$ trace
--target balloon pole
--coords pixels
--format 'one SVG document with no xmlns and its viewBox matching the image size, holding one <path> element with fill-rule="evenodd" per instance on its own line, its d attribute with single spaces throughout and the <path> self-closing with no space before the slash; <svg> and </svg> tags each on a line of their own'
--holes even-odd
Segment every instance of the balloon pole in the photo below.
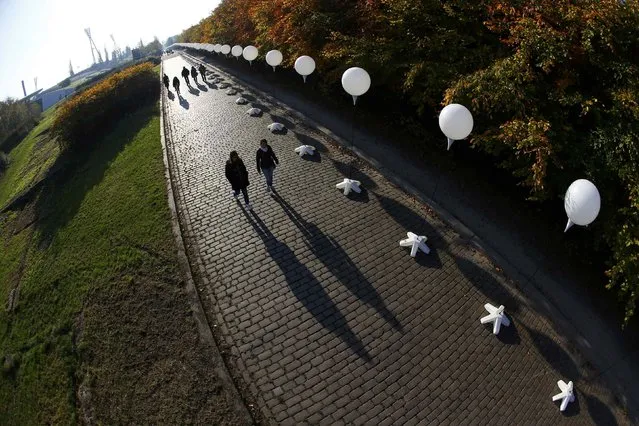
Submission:
<svg viewBox="0 0 639 426">
<path fill-rule="evenodd" d="M 357 97 L 358 96 L 352 96 L 353 100 L 353 104 L 354 106 L 356 105 Z"/>
<path fill-rule="evenodd" d="M 354 150 L 354 127 L 356 115 L 356 107 L 354 103 L 352 120 L 351 135 L 351 144 L 352 154 L 355 155 Z M 349 168 L 349 179 L 352 179 L 353 163 L 356 160 L 351 160 Z M 357 97 L 353 97 L 354 99 Z"/>
<path fill-rule="evenodd" d="M 307 76 L 305 75 L 303 75 L 304 84 L 306 81 Z"/>
<path fill-rule="evenodd" d="M 454 140 L 450 138 L 447 138 L 448 145 L 447 150 L 450 150 L 451 147 L 454 142 Z"/>
<path fill-rule="evenodd" d="M 566 232 L 572 227 L 573 223 L 569 218 L 565 229 L 564 232 Z"/>
<path fill-rule="evenodd" d="M 274 66 L 272 67 L 274 72 L 276 71 L 276 67 Z"/>
</svg>

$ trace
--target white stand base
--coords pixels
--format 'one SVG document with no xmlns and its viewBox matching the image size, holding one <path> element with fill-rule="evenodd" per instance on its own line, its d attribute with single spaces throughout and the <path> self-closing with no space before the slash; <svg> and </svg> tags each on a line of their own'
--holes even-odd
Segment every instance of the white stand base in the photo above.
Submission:
<svg viewBox="0 0 639 426">
<path fill-rule="evenodd" d="M 352 191 L 358 193 L 362 192 L 360 187 L 361 183 L 362 182 L 354 180 L 345 178 L 342 182 L 337 184 L 336 187 L 338 189 L 343 190 L 343 195 L 347 195 Z"/>
<path fill-rule="evenodd" d="M 484 307 L 490 314 L 481 318 L 480 321 L 483 324 L 490 322 L 493 322 L 493 334 L 497 335 L 499 333 L 501 325 L 509 326 L 510 322 L 508 318 L 504 312 L 505 308 L 502 304 L 498 308 L 490 304 L 485 304 Z"/>
<path fill-rule="evenodd" d="M 295 149 L 295 152 L 299 154 L 300 157 L 307 155 L 313 156 L 315 153 L 315 147 L 308 145 L 301 145 L 301 146 Z"/>
<path fill-rule="evenodd" d="M 574 382 L 570 381 L 566 384 L 563 380 L 559 380 L 557 383 L 561 391 L 560 393 L 553 396 L 551 401 L 556 401 L 561 399 L 562 401 L 560 405 L 560 411 L 564 411 L 566 409 L 569 402 L 574 402 L 575 399 L 574 394 L 573 383 Z"/>
<path fill-rule="evenodd" d="M 419 250 L 427 254 L 431 253 L 430 252 L 430 248 L 424 243 L 428 240 L 426 236 L 419 236 L 411 232 L 407 232 L 408 238 L 400 241 L 400 247 L 411 247 L 410 256 L 414 258 Z"/>
<path fill-rule="evenodd" d="M 284 131 L 285 127 L 283 124 L 276 122 L 273 123 L 267 126 L 268 130 L 272 132 L 279 132 Z"/>
</svg>

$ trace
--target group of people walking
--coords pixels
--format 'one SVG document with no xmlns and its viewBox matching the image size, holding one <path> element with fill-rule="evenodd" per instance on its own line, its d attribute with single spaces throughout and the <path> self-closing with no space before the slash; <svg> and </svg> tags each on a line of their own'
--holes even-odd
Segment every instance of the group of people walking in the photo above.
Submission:
<svg viewBox="0 0 639 426">
<path fill-rule="evenodd" d="M 225 167 L 225 174 L 232 187 L 232 193 L 235 198 L 238 198 L 240 191 L 243 194 L 245 205 L 248 210 L 252 208 L 249 200 L 248 191 L 248 186 L 250 185 L 248 173 L 243 161 L 239 156 L 237 151 L 232 151 Z M 273 176 L 275 168 L 279 163 L 278 158 L 266 139 L 260 140 L 260 146 L 256 154 L 256 165 L 258 174 L 263 174 L 266 181 L 267 189 L 267 193 L 273 193 Z"/>
<path fill-rule="evenodd" d="M 237 199 L 242 192 L 246 208 L 251 211 L 252 207 L 249 199 L 248 188 L 250 184 L 248 171 L 237 151 L 232 151 L 225 167 L 225 176 L 231 185 L 232 191 L 232 195 Z M 266 182 L 266 192 L 273 195 L 273 177 L 275 168 L 279 163 L 278 158 L 266 139 L 260 140 L 260 146 L 256 153 L 256 165 L 258 174 L 263 174 Z M 184 66 L 181 73 L 188 87 L 191 87 L 189 78 L 189 74 L 197 84 L 197 80 L 198 70 L 192 65 L 190 72 L 186 66 Z M 173 88 L 180 97 L 180 80 L 176 75 L 172 81 Z M 203 82 L 206 82 L 206 69 L 202 63 L 198 68 Z M 170 78 L 165 74 L 163 76 L 163 83 L 169 91 Z"/>
<path fill-rule="evenodd" d="M 190 75 L 195 83 L 197 84 L 198 69 L 203 82 L 206 82 L 206 69 L 202 63 L 197 70 L 193 65 L 190 71 L 185 65 L 183 68 L 181 74 L 185 81 L 187 86 L 191 87 L 189 76 Z M 173 88 L 180 97 L 180 82 L 179 77 L 175 76 L 172 81 Z M 163 82 L 167 90 L 169 90 L 170 80 L 168 76 L 165 73 L 163 76 Z"/>
</svg>

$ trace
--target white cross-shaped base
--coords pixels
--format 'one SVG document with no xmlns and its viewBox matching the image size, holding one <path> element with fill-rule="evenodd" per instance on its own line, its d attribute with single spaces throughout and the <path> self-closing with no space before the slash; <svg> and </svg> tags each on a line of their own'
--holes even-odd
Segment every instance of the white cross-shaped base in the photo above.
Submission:
<svg viewBox="0 0 639 426">
<path fill-rule="evenodd" d="M 560 411 L 564 411 L 566 409 L 569 402 L 573 402 L 575 398 L 574 395 L 573 383 L 574 382 L 570 381 L 566 384 L 563 380 L 559 380 L 557 383 L 561 391 L 560 393 L 553 396 L 551 400 L 556 401 L 562 399 L 560 407 Z"/>
<path fill-rule="evenodd" d="M 420 250 L 428 255 L 430 252 L 430 248 L 424 243 L 428 240 L 426 236 L 419 236 L 411 232 L 407 232 L 408 238 L 400 241 L 400 247 L 411 247 L 410 257 L 415 257 L 418 251 Z"/>
<path fill-rule="evenodd" d="M 300 157 L 307 155 L 313 156 L 315 153 L 315 147 L 308 145 L 302 145 L 295 149 L 295 152 L 299 154 Z"/>
<path fill-rule="evenodd" d="M 336 187 L 338 189 L 343 190 L 343 195 L 347 195 L 352 191 L 358 193 L 362 192 L 360 187 L 361 183 L 360 181 L 344 178 L 343 182 L 337 184 Z"/>
<path fill-rule="evenodd" d="M 485 316 L 480 319 L 481 325 L 490 322 L 494 322 L 493 329 L 493 334 L 497 335 L 499 333 L 501 325 L 509 326 L 510 322 L 508 318 L 505 314 L 505 308 L 502 304 L 498 308 L 488 303 L 484 305 L 485 309 L 489 312 L 489 315 Z"/>
</svg>

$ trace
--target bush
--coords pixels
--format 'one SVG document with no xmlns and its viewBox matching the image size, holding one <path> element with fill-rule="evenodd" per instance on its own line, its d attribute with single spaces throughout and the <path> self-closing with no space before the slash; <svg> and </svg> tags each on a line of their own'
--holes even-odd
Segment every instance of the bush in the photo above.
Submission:
<svg viewBox="0 0 639 426">
<path fill-rule="evenodd" d="M 92 143 L 97 139 L 97 133 L 126 114 L 151 101 L 156 100 L 160 93 L 157 75 L 153 70 L 153 65 L 149 63 L 144 63 L 123 70 L 110 76 L 94 86 L 74 96 L 60 106 L 52 128 L 53 134 L 57 136 L 63 150 L 77 150 L 90 148 Z"/>
</svg>

